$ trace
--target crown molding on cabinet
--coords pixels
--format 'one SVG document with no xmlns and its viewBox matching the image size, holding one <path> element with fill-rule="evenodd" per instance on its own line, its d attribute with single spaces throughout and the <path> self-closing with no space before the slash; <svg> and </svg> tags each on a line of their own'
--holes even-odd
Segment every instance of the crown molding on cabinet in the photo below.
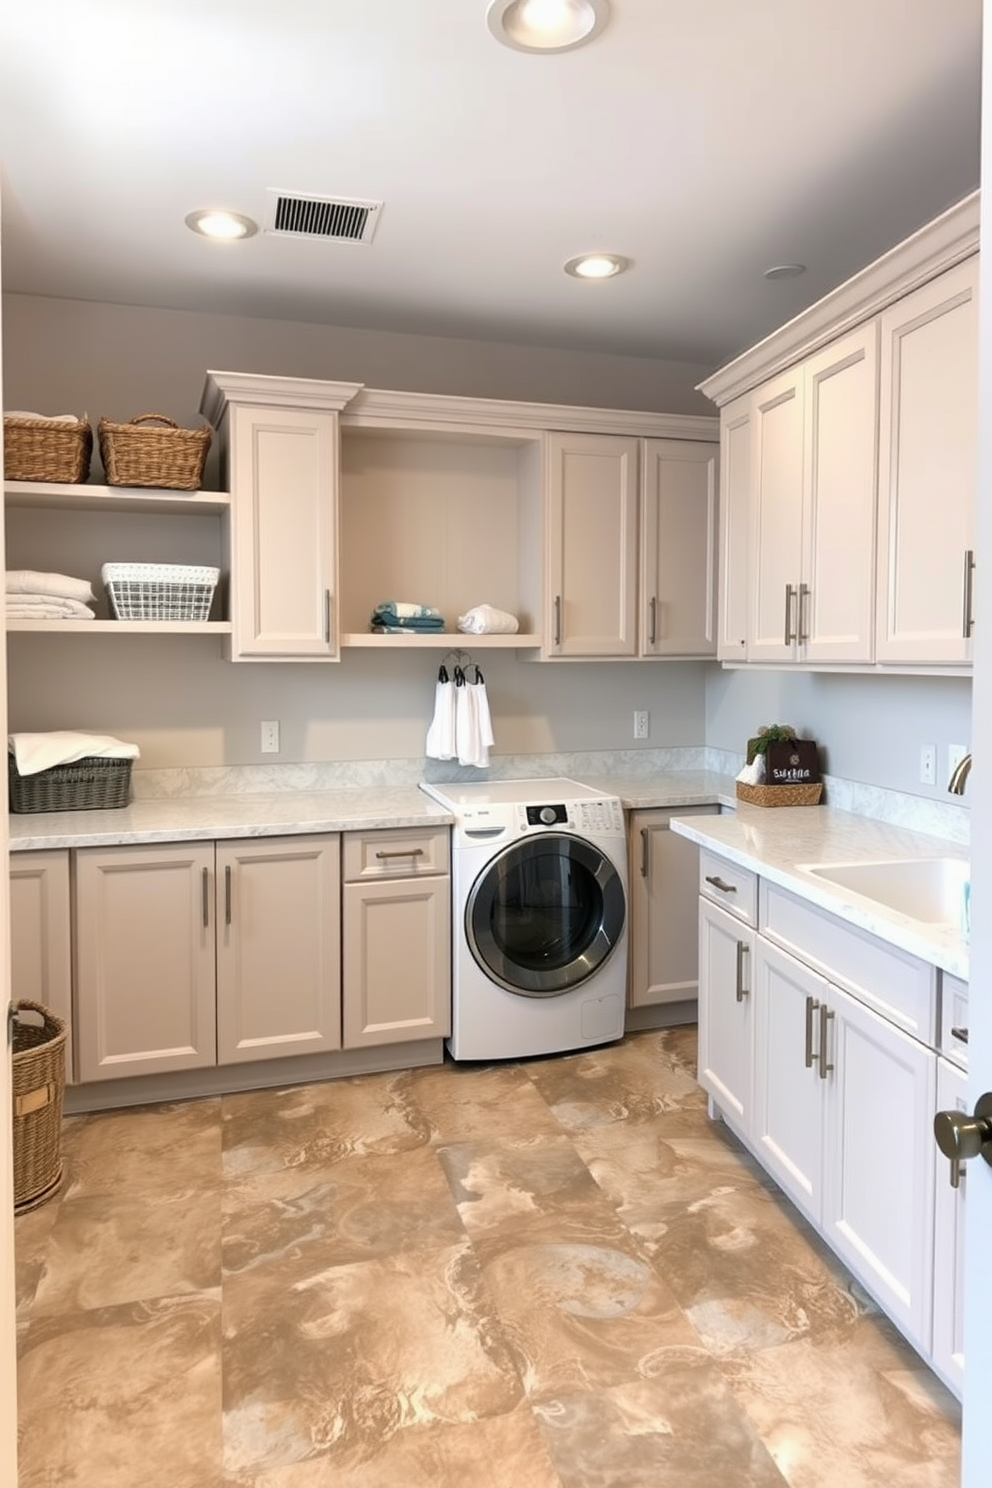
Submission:
<svg viewBox="0 0 992 1488">
<path fill-rule="evenodd" d="M 741 355 L 696 386 L 720 408 L 885 309 L 890 304 L 979 250 L 980 193 L 976 190 Z"/>
<path fill-rule="evenodd" d="M 659 438 L 716 441 L 719 436 L 719 423 L 715 417 L 671 414 L 553 404 L 361 388 L 342 414 L 342 427 L 350 428 L 414 429 L 425 426 L 456 425 L 461 429 L 472 426 L 481 434 L 502 430 L 538 433 L 542 431 L 600 433 Z"/>
<path fill-rule="evenodd" d="M 227 402 L 249 406 L 341 411 L 364 385 L 360 383 L 347 383 L 313 379 L 208 370 L 200 403 L 200 412 L 217 428 Z"/>
</svg>

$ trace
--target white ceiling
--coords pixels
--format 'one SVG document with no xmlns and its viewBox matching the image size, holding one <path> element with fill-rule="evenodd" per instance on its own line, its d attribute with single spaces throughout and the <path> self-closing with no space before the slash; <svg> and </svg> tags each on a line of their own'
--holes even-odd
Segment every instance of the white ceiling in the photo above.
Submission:
<svg viewBox="0 0 992 1488">
<path fill-rule="evenodd" d="M 714 366 L 744 349 L 978 185 L 981 0 L 613 0 L 610 26 L 592 44 L 571 53 L 537 56 L 498 46 L 487 30 L 485 0 L 25 0 L 5 6 L 0 24 L 0 138 L 3 161 L 3 282 L 5 291 L 681 359 Z M 219 205 L 265 221 L 268 188 L 384 201 L 371 246 L 259 235 L 239 244 L 208 243 L 183 226 L 191 209 Z M 626 276 L 584 284 L 563 274 L 564 261 L 589 249 L 617 251 L 634 261 Z M 762 270 L 792 260 L 809 266 L 801 279 L 768 283 Z"/>
</svg>

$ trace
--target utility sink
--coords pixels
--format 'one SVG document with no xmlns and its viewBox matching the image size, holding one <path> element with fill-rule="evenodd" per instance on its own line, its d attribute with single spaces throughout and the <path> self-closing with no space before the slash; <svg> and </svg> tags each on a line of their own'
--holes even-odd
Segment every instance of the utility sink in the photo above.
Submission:
<svg viewBox="0 0 992 1488">
<path fill-rule="evenodd" d="M 971 872 L 968 860 L 953 858 L 931 858 L 852 864 L 803 865 L 804 870 L 914 919 L 933 923 L 944 922 L 957 923 L 961 918 L 962 889 Z"/>
</svg>

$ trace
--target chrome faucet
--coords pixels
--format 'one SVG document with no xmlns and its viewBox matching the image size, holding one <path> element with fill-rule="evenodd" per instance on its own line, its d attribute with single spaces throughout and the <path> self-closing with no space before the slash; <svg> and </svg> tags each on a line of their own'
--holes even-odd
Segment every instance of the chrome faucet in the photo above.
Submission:
<svg viewBox="0 0 992 1488">
<path fill-rule="evenodd" d="M 958 795 L 964 795 L 965 786 L 972 764 L 972 756 L 970 751 L 959 760 L 952 773 L 947 788 L 949 792 Z"/>
</svg>

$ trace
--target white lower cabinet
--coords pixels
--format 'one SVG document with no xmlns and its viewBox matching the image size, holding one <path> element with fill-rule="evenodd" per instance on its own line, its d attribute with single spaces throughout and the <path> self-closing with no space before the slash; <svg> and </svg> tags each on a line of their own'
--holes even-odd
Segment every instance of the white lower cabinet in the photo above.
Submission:
<svg viewBox="0 0 992 1488">
<path fill-rule="evenodd" d="M 964 1075 L 935 1051 L 937 981 L 934 969 L 761 880 L 756 928 L 710 899 L 717 891 L 741 899 L 740 867 L 707 856 L 700 905 L 699 1079 L 715 1107 L 893 1321 L 952 1388 L 960 1389 L 960 1291 L 961 1193 L 942 1183 L 931 1129 L 935 1109 L 965 1103 Z M 804 925 L 809 933 L 809 950 L 794 938 L 789 951 L 773 941 Z"/>
<path fill-rule="evenodd" d="M 65 1048 L 66 1083 L 73 1081 L 74 1057 L 72 1038 L 72 1012 L 69 855 L 67 848 L 11 854 L 10 865 L 10 927 L 11 999 L 40 1002 L 66 1022 L 68 1033 Z"/>
<path fill-rule="evenodd" d="M 960 1396 L 964 1382 L 964 1310 L 963 1306 L 965 1205 L 967 1189 L 967 1164 L 962 1164 L 958 1185 L 952 1187 L 949 1162 L 938 1156 L 935 1189 L 934 1264 L 933 1365 L 947 1384 Z M 967 1072 L 942 1057 L 937 1059 L 937 1109 L 969 1113 Z"/>
<path fill-rule="evenodd" d="M 719 807 L 682 807 L 675 809 L 660 808 L 632 812 L 629 824 L 629 900 L 630 922 L 628 1004 L 631 1009 L 696 1000 L 698 989 L 698 939 L 695 922 L 698 868 L 698 847 L 670 830 L 671 816 L 718 815 Z"/>
</svg>

